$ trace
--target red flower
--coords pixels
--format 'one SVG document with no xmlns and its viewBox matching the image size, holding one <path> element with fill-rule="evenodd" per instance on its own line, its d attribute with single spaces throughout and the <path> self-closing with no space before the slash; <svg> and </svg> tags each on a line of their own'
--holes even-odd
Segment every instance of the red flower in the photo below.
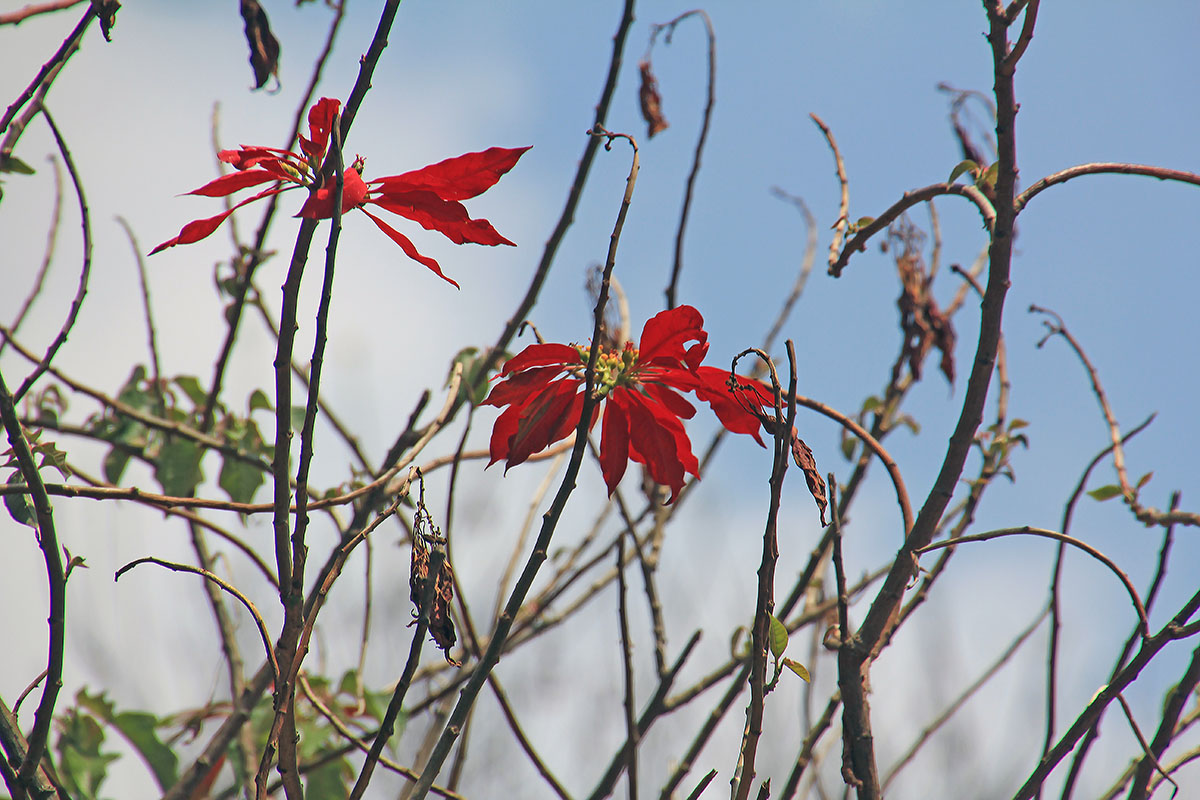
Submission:
<svg viewBox="0 0 1200 800">
<path fill-rule="evenodd" d="M 682 306 L 656 314 L 643 328 L 640 347 L 628 342 L 620 352 L 602 346 L 596 362 L 595 391 L 604 409 L 600 455 L 602 473 L 610 495 L 623 476 L 629 459 L 643 464 L 654 482 L 671 487 L 671 503 L 684 485 L 686 472 L 698 477 L 698 464 L 681 421 L 693 417 L 696 409 L 681 393 L 691 392 L 710 405 L 727 430 L 753 435 L 762 445 L 759 420 L 736 401 L 729 388 L 730 372 L 700 365 L 709 348 L 701 314 L 694 307 Z M 508 361 L 484 404 L 507 408 L 496 421 L 490 443 L 491 464 L 504 458 L 508 469 L 574 432 L 582 412 L 584 375 L 591 348 L 585 346 L 535 343 Z M 594 425 L 601 409 L 598 405 L 590 424 Z"/>
<path fill-rule="evenodd" d="M 444 275 L 436 261 L 419 253 L 411 241 L 364 207 L 369 204 L 415 221 L 427 229 L 440 232 L 457 244 L 468 242 L 488 245 L 515 244 L 499 234 L 486 219 L 472 219 L 460 201 L 477 196 L 495 184 L 529 148 L 510 149 L 494 147 L 481 152 L 466 154 L 400 175 L 363 182 L 364 159 L 359 156 L 343 174 L 342 212 L 359 208 L 410 257 L 457 287 L 457 283 Z M 251 186 L 272 182 L 274 186 L 243 200 L 221 214 L 187 223 L 177 236 L 155 247 L 151 254 L 179 244 L 189 244 L 210 236 L 236 208 L 299 186 L 314 189 L 297 216 L 318 219 L 333 217 L 333 181 L 323 181 L 322 168 L 340 105 L 337 99 L 322 98 L 308 111 L 310 138 L 300 137 L 301 154 L 277 148 L 242 146 L 238 149 L 221 151 L 217 157 L 237 170 L 214 180 L 188 194 L 222 197 Z"/>
</svg>

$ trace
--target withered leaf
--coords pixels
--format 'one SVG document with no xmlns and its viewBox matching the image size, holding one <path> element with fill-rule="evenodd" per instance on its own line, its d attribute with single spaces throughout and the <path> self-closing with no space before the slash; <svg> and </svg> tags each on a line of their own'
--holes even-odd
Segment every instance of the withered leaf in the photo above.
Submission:
<svg viewBox="0 0 1200 800">
<path fill-rule="evenodd" d="M 939 307 L 932 293 L 932 280 L 926 271 L 912 230 L 902 227 L 892 233 L 892 238 L 898 239 L 905 249 L 895 259 L 902 285 L 902 290 L 897 305 L 901 313 L 900 325 L 903 337 L 903 350 L 894 370 L 897 378 L 901 363 L 906 361 L 914 381 L 921 379 L 923 362 L 931 348 L 936 346 L 941 353 L 940 369 L 950 384 L 954 384 L 955 378 L 954 351 L 956 336 L 951 320 Z"/>
<path fill-rule="evenodd" d="M 648 125 L 648 138 L 652 138 L 656 134 L 666 129 L 669 125 L 662 113 L 661 106 L 661 99 L 657 86 L 657 80 L 653 74 L 651 64 L 647 61 L 642 61 L 639 65 L 641 76 L 641 82 L 639 90 L 639 99 L 641 112 Z"/>
<path fill-rule="evenodd" d="M 821 525 L 826 525 L 825 513 L 828 506 L 826 491 L 826 485 L 816 465 L 814 457 L 810 448 L 798 435 L 793 427 L 791 448 L 793 459 L 797 466 L 803 471 L 809 490 L 815 501 L 820 513 Z"/>
<path fill-rule="evenodd" d="M 794 463 L 803 471 L 808 488 L 818 506 L 822 526 L 827 525 L 825 515 L 828 505 L 826 485 L 817 467 L 811 449 L 799 436 L 794 425 L 791 431 L 791 450 Z M 760 411 L 751 410 L 759 420 L 768 435 L 775 436 L 780 427 L 779 420 L 775 415 Z"/>
<path fill-rule="evenodd" d="M 116 0 L 91 0 L 91 4 L 95 11 L 101 27 L 102 34 L 106 41 L 111 42 L 111 30 L 115 23 L 115 15 L 121 4 Z"/>
<path fill-rule="evenodd" d="M 454 582 L 452 568 L 447 560 L 442 560 L 434 588 L 432 607 L 429 611 L 429 631 L 432 639 L 442 652 L 447 662 L 457 667 L 461 663 L 451 656 L 450 651 L 456 643 L 456 633 L 450 612 L 454 592 L 453 587 Z M 422 536 L 416 535 L 413 542 L 410 577 L 410 597 L 414 605 L 413 616 L 418 618 L 420 605 L 429 577 L 430 551 Z"/>
<path fill-rule="evenodd" d="M 241 15 L 245 24 L 245 33 L 250 51 L 250 61 L 255 77 L 255 88 L 260 89 L 266 84 L 268 77 L 274 76 L 278 82 L 278 74 L 280 47 L 278 42 L 271 31 L 267 16 L 257 0 L 241 0 Z"/>
</svg>

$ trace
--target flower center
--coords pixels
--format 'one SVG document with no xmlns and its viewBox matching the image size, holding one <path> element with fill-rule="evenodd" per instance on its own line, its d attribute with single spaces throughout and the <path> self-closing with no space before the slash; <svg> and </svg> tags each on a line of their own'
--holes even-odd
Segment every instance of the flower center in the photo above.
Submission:
<svg viewBox="0 0 1200 800">
<path fill-rule="evenodd" d="M 603 397 L 619 386 L 629 386 L 638 382 L 638 350 L 630 343 L 626 343 L 623 349 L 617 352 L 600 344 L 595 366 L 596 384 L 595 390 L 598 397 Z M 590 346 L 574 345 L 584 363 L 590 356 Z"/>
</svg>

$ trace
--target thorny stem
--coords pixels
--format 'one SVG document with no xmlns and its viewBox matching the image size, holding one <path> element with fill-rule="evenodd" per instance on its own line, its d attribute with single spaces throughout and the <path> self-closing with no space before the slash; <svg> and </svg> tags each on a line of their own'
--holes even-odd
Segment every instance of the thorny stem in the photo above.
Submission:
<svg viewBox="0 0 1200 800">
<path fill-rule="evenodd" d="M 775 568 L 779 557 L 778 536 L 778 520 L 783 484 L 787 469 L 796 414 L 797 365 L 793 341 L 786 342 L 790 371 L 789 386 L 784 396 L 773 366 L 768 358 L 775 398 L 775 420 L 785 419 L 782 407 L 786 406 L 786 423 L 776 426 L 768 509 L 761 561 L 758 572 L 758 589 L 750 658 L 750 683 L 751 699 L 747 709 L 747 723 L 740 750 L 740 772 L 736 777 L 734 797 L 738 800 L 747 800 L 754 782 L 757 747 L 761 736 L 770 621 L 775 609 Z"/>
<path fill-rule="evenodd" d="M 18 794 L 33 786 L 38 768 L 45 751 L 57 696 L 62 684 L 65 643 L 66 576 L 53 520 L 53 510 L 39 473 L 31 448 L 17 417 L 12 396 L 0 373 L 0 417 L 22 477 L 30 490 L 36 524 L 37 539 L 45 561 L 49 590 L 47 677 L 35 715 L 35 723 L 27 739 L 28 748 L 16 774 Z"/>
</svg>

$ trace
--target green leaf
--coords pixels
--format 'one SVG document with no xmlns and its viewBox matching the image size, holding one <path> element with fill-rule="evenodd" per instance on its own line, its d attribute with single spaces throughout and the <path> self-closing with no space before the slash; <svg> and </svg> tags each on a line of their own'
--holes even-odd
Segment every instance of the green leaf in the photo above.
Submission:
<svg viewBox="0 0 1200 800">
<path fill-rule="evenodd" d="M 806 682 L 811 683 L 811 677 L 808 669 L 798 662 L 791 658 L 784 658 L 782 663 L 802 679 Z"/>
<path fill-rule="evenodd" d="M 273 412 L 274 408 L 267 395 L 261 389 L 256 389 L 251 395 L 249 399 L 249 409 L 248 414 L 252 414 L 256 410 L 264 409 Z"/>
<path fill-rule="evenodd" d="M 160 740 L 156 731 L 158 723 L 157 717 L 145 712 L 126 711 L 113 716 L 111 722 L 132 745 L 150 768 L 160 789 L 164 793 L 177 782 L 178 756 Z"/>
<path fill-rule="evenodd" d="M 183 496 L 191 493 L 204 478 L 200 465 L 204 453 L 196 443 L 187 439 L 171 438 L 163 446 L 156 461 L 155 478 L 162 488 L 164 494 L 175 496 Z"/>
<path fill-rule="evenodd" d="M 146 380 L 146 368 L 141 364 L 135 366 L 129 378 L 118 395 L 118 400 L 125 405 L 130 405 L 146 411 L 151 407 L 148 403 L 149 397 L 142 387 Z"/>
<path fill-rule="evenodd" d="M 61 732 L 57 744 L 59 755 L 58 773 L 72 796 L 89 800 L 96 800 L 99 789 L 106 777 L 107 765 L 119 757 L 113 753 L 100 751 L 105 739 L 104 731 L 94 718 L 70 708 L 59 720 Z"/>
<path fill-rule="evenodd" d="M 858 440 L 851 436 L 843 435 L 841 443 L 841 450 L 843 455 L 846 460 L 851 460 L 855 451 Z"/>
<path fill-rule="evenodd" d="M 103 461 L 103 473 L 106 480 L 111 484 L 117 485 L 131 457 L 124 451 L 114 447 L 105 457 Z"/>
<path fill-rule="evenodd" d="M 1015 418 L 1010 422 L 1008 427 L 1009 431 L 1017 430 L 1023 428 L 1028 427 L 1029 422 L 1023 419 Z"/>
<path fill-rule="evenodd" d="M 1154 473 L 1151 471 L 1142 476 L 1137 482 L 1135 486 L 1135 490 L 1141 490 L 1152 478 Z"/>
<path fill-rule="evenodd" d="M 769 642 L 770 650 L 774 658 L 778 661 L 786 649 L 788 642 L 788 632 L 784 624 L 772 615 L 769 615 Z"/>
<path fill-rule="evenodd" d="M 296 431 L 302 431 L 306 414 L 306 407 L 301 405 L 294 405 L 291 409 L 290 420 L 292 428 Z"/>
<path fill-rule="evenodd" d="M 19 158 L 9 155 L 0 155 L 0 172 L 5 173 L 14 173 L 27 175 L 31 175 L 35 174 L 35 170 Z"/>
<path fill-rule="evenodd" d="M 156 732 L 159 722 L 155 716 L 146 712 L 134 711 L 116 712 L 115 706 L 105 695 L 103 691 L 95 695 L 89 695 L 85 687 L 78 692 L 76 699 L 80 707 L 85 708 L 102 721 L 114 727 L 136 750 L 153 772 L 160 789 L 163 793 L 177 782 L 178 756 L 160 740 Z"/>
<path fill-rule="evenodd" d="M 965 159 L 957 164 L 952 170 L 946 182 L 953 184 L 960 176 L 969 171 L 973 172 L 979 169 L 978 164 L 970 159 Z"/>
<path fill-rule="evenodd" d="M 1121 486 L 1110 484 L 1098 488 L 1087 493 L 1089 496 L 1098 501 L 1105 501 L 1121 495 L 1122 493 Z"/>
<path fill-rule="evenodd" d="M 251 502 L 257 490 L 264 483 L 264 474 L 255 465 L 230 457 L 224 457 L 219 477 L 219 485 L 234 502 L 247 503 Z"/>
<path fill-rule="evenodd" d="M 355 777 L 355 771 L 347 759 L 341 758 L 324 764 L 318 768 L 307 773 L 305 788 L 305 797 L 309 800 L 343 800 L 349 793 L 349 781 Z"/>
<path fill-rule="evenodd" d="M 201 408 L 207 402 L 207 394 L 196 377 L 185 375 L 175 377 L 174 382 L 191 400 L 196 408 Z"/>
<path fill-rule="evenodd" d="M 872 395 L 866 398 L 863 403 L 861 410 L 862 415 L 863 414 L 874 412 L 878 412 L 883 408 L 884 404 L 883 400 L 877 396 Z"/>
<path fill-rule="evenodd" d="M 453 360 L 447 375 L 445 386 L 449 386 L 456 364 L 462 364 L 462 378 L 459 388 L 459 397 L 474 406 L 480 404 L 487 396 L 490 390 L 490 385 L 487 374 L 481 371 L 489 351 L 485 350 L 481 352 L 478 347 L 467 347 L 459 351 Z"/>
<path fill-rule="evenodd" d="M 977 180 L 976 184 L 979 188 L 990 190 L 995 184 L 998 173 L 998 161 L 987 168 Z"/>
<path fill-rule="evenodd" d="M 909 428 L 914 435 L 919 435 L 921 430 L 920 424 L 911 415 L 906 414 L 898 416 L 896 421 L 897 421 Z"/>
<path fill-rule="evenodd" d="M 21 524 L 36 528 L 35 510 L 27 494 L 5 494 L 4 499 L 4 504 L 13 520 Z M 19 472 L 15 472 L 9 478 L 6 485 L 25 487 L 26 483 L 22 480 Z"/>
<path fill-rule="evenodd" d="M 72 473 L 66 462 L 67 456 L 65 452 L 58 449 L 54 442 L 39 442 L 32 450 L 42 456 L 39 465 L 39 469 L 49 465 L 55 468 L 64 479 L 69 478 Z"/>
</svg>

